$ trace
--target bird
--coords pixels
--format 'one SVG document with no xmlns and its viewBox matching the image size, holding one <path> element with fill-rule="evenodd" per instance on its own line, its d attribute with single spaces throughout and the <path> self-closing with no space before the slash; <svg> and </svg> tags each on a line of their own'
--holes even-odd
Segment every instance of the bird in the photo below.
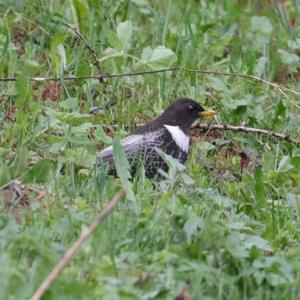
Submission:
<svg viewBox="0 0 300 300">
<path fill-rule="evenodd" d="M 190 144 L 190 133 L 192 124 L 202 116 L 214 115 L 216 112 L 212 110 L 206 110 L 194 100 L 189 98 L 180 98 L 173 102 L 160 116 L 146 124 L 138 127 L 131 133 L 120 141 L 131 167 L 131 175 L 135 174 L 137 170 L 138 158 L 140 158 L 145 170 L 145 176 L 151 179 L 159 177 L 159 168 L 166 172 L 168 171 L 168 165 L 156 149 L 158 149 L 178 160 L 181 164 L 185 163 L 188 157 L 188 153 Z M 97 160 L 97 165 L 104 163 L 108 164 L 110 170 L 114 170 L 111 174 L 115 174 L 113 154 L 113 147 L 109 146 L 96 154 Z"/>
</svg>

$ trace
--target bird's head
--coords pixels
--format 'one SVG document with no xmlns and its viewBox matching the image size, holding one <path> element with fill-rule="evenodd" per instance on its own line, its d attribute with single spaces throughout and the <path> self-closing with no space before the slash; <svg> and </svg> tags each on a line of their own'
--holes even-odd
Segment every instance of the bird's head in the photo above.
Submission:
<svg viewBox="0 0 300 300">
<path fill-rule="evenodd" d="M 202 116 L 214 115 L 217 112 L 210 110 L 206 110 L 199 104 L 193 100 L 188 98 L 181 98 L 172 103 L 164 112 L 160 117 L 161 121 L 162 121 L 167 125 L 180 126 L 183 131 L 188 132 L 190 128 L 194 121 L 195 121 Z"/>
</svg>

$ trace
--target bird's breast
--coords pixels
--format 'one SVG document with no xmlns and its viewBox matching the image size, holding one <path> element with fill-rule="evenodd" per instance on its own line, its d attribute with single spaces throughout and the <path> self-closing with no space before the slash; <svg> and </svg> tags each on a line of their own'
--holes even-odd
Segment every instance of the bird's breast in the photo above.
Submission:
<svg viewBox="0 0 300 300">
<path fill-rule="evenodd" d="M 164 126 L 168 131 L 171 135 L 177 146 L 183 151 L 187 153 L 189 148 L 189 136 L 183 132 L 183 130 L 178 126 L 164 125 Z"/>
</svg>

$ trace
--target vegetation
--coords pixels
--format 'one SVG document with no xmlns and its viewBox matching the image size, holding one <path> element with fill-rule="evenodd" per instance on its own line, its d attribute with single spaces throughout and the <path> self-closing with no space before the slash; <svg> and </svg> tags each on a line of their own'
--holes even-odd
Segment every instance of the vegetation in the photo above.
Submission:
<svg viewBox="0 0 300 300">
<path fill-rule="evenodd" d="M 0 299 L 28 299 L 81 232 L 87 227 L 112 196 L 126 184 L 133 192 L 90 238 L 46 293 L 43 299 L 176 299 L 300 299 L 300 149 L 285 141 L 277 141 L 253 134 L 222 132 L 196 135 L 186 169 L 169 159 L 171 170 L 159 186 L 140 175 L 129 184 L 124 173 L 121 180 L 108 176 L 103 168 L 94 169 L 95 152 L 112 143 L 114 136 L 123 137 L 137 124 L 144 123 L 160 114 L 166 106 L 176 98 L 188 96 L 220 112 L 214 122 L 235 125 L 244 125 L 288 134 L 300 139 L 300 96 L 246 78 L 187 72 L 170 72 L 136 76 L 68 81 L 31 82 L 30 77 L 50 77 L 87 76 L 104 73 L 141 72 L 173 66 L 255 75 L 299 91 L 300 42 L 299 5 L 297 1 L 178 1 L 130 0 L 116 1 L 83 0 L 61 1 L 26 0 L 22 1 L 0 1 L 0 77 L 16 77 L 17 81 L 0 82 L 0 207 Z M 97 60 L 76 32 L 75 26 L 95 52 Z"/>
</svg>

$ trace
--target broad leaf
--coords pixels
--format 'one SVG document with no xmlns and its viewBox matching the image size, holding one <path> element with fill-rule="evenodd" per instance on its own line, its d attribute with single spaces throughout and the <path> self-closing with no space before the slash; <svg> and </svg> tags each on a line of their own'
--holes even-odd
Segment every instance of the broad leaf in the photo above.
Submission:
<svg viewBox="0 0 300 300">
<path fill-rule="evenodd" d="M 279 172 L 286 172 L 292 169 L 293 169 L 293 165 L 291 164 L 291 160 L 289 156 L 287 154 L 286 156 L 282 156 L 284 157 L 280 160 L 278 167 L 276 171 Z"/>
<path fill-rule="evenodd" d="M 117 36 L 119 40 L 120 40 L 122 44 L 122 48 L 125 49 L 128 47 L 132 34 L 132 25 L 131 21 L 124 21 L 126 22 L 119 23 L 117 27 Z"/>
<path fill-rule="evenodd" d="M 106 144 L 111 144 L 112 142 L 112 138 L 110 136 L 106 135 L 106 134 L 103 129 L 102 126 L 97 126 L 97 128 L 95 132 L 96 137 Z"/>
<path fill-rule="evenodd" d="M 242 106 L 246 106 L 251 103 L 251 96 L 246 95 L 245 98 L 241 99 L 223 99 L 222 102 L 223 106 L 231 110 L 237 109 L 237 108 Z"/>
<path fill-rule="evenodd" d="M 219 78 L 211 76 L 209 76 L 210 86 L 214 89 L 218 91 L 226 91 L 227 89 L 226 85 L 224 84 L 223 80 L 222 80 Z"/>
<path fill-rule="evenodd" d="M 192 237 L 198 229 L 202 229 L 204 225 L 203 220 L 193 212 L 192 212 L 189 217 L 187 221 L 184 226 L 184 231 L 187 237 L 187 239 L 190 243 Z"/>
<path fill-rule="evenodd" d="M 95 160 L 95 156 L 94 154 L 89 152 L 86 148 L 75 148 L 73 149 L 66 149 L 64 155 L 65 153 L 65 158 L 69 161 L 70 161 L 76 164 L 74 165 L 79 165 L 82 167 L 90 167 L 94 164 Z"/>
<path fill-rule="evenodd" d="M 76 67 L 75 71 L 75 75 L 79 77 L 82 76 L 90 76 L 91 72 L 91 66 L 89 62 L 84 60 L 82 61 L 80 61 Z"/>
<path fill-rule="evenodd" d="M 245 246 L 249 249 L 250 249 L 254 246 L 262 250 L 268 251 L 272 251 L 272 249 L 268 241 L 264 239 L 259 236 L 249 235 L 245 235 L 246 239 L 245 240 Z"/>
<path fill-rule="evenodd" d="M 298 63 L 300 61 L 300 57 L 297 55 L 293 53 L 291 53 L 285 50 L 281 49 L 279 49 L 278 52 L 280 55 L 281 59 L 284 64 L 291 64 Z"/>
<path fill-rule="evenodd" d="M 145 64 L 154 69 L 162 68 L 163 67 L 167 67 L 171 65 L 177 60 L 177 56 L 176 55 L 172 50 L 167 48 L 164 46 L 158 46 L 150 54 L 150 50 L 148 46 L 143 52 L 142 57 L 142 58 Z"/>
<path fill-rule="evenodd" d="M 46 183 L 53 174 L 54 172 L 54 163 L 48 160 L 44 159 L 42 159 L 35 164 L 26 175 L 24 179 L 24 182 L 31 183 Z"/>
<path fill-rule="evenodd" d="M 289 40 L 288 43 L 289 48 L 293 49 L 294 50 L 299 50 L 300 48 L 300 38 L 298 38 L 294 40 Z"/>
<path fill-rule="evenodd" d="M 47 115 L 51 116 L 59 120 L 60 122 L 69 124 L 70 125 L 74 126 L 79 125 L 91 120 L 91 116 L 88 114 L 81 114 L 78 112 L 69 112 L 71 113 L 65 112 L 58 112 L 48 108 L 46 111 Z"/>
<path fill-rule="evenodd" d="M 126 189 L 128 198 L 134 201 L 134 195 L 132 189 L 132 185 L 129 180 L 131 178 L 130 171 L 130 166 L 124 150 L 118 139 L 114 139 L 113 148 L 113 155 L 115 167 L 118 175 L 122 183 L 124 189 L 125 188 Z"/>
<path fill-rule="evenodd" d="M 271 23 L 267 17 L 261 16 L 255 16 L 251 18 L 251 24 L 252 30 L 261 32 L 265 34 L 270 35 L 273 31 L 273 27 Z"/>
<path fill-rule="evenodd" d="M 257 76 L 261 76 L 264 72 L 266 68 L 267 62 L 268 61 L 266 57 L 264 56 L 263 56 L 259 58 L 255 67 L 255 73 Z"/>
<path fill-rule="evenodd" d="M 78 103 L 76 98 L 68 98 L 65 100 L 60 102 L 59 105 L 62 109 L 63 108 L 67 110 L 70 110 L 78 108 Z"/>
</svg>

